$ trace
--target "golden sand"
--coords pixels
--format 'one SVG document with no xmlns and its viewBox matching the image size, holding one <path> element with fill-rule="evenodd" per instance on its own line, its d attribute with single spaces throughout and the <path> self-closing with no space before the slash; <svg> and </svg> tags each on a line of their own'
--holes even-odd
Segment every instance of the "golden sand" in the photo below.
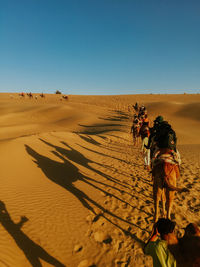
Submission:
<svg viewBox="0 0 200 267">
<path fill-rule="evenodd" d="M 184 234 L 182 229 L 191 221 L 200 225 L 200 179 L 200 95 L 133 95 L 111 96 L 69 96 L 69 102 L 63 99 L 58 95 L 46 95 L 45 99 L 39 97 L 31 99 L 27 97 L 21 98 L 16 94 L 1 94 L 0 96 L 0 160 L 1 164 L 0 177 L 1 196 L 0 201 L 0 266 L 22 267 L 35 266 L 49 266 L 88 267 L 93 265 L 98 267 L 137 266 L 152 266 L 151 258 L 143 254 L 141 246 L 147 239 L 152 228 L 153 216 L 152 182 L 149 173 L 144 170 L 140 147 L 134 147 L 130 130 L 133 113 L 131 106 L 137 101 L 146 105 L 151 121 L 158 115 L 163 115 L 175 130 L 178 138 L 178 148 L 182 156 L 181 176 L 177 184 L 191 189 L 189 193 L 176 194 L 172 216 L 177 222 L 176 231 L 178 235 Z"/>
</svg>

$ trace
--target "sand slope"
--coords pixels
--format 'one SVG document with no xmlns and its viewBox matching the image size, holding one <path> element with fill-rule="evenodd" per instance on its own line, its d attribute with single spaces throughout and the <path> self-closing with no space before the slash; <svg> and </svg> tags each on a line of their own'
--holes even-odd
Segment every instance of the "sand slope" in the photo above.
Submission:
<svg viewBox="0 0 200 267">
<path fill-rule="evenodd" d="M 190 194 L 177 194 L 175 199 L 173 217 L 177 223 L 177 233 L 181 236 L 183 227 L 189 222 L 195 222 L 199 224 L 200 207 L 199 192 L 200 156 L 199 95 L 178 95 L 96 96 L 70 96 L 68 101 L 60 101 L 60 97 L 56 95 L 47 95 L 45 99 L 21 99 L 15 94 L 0 94 L 0 158 L 1 162 L 0 181 L 1 194 L 0 229 L 1 234 L 0 243 L 0 266 L 62 266 L 79 267 L 96 265 L 101 267 L 124 266 L 152 266 L 151 258 L 143 255 L 141 247 L 143 243 L 148 237 L 152 227 L 153 215 L 152 185 L 151 178 L 143 167 L 143 161 L 139 148 L 133 147 L 130 130 L 133 111 L 127 107 L 137 102 L 144 103 L 148 108 L 151 120 L 161 113 L 173 126 L 176 131 L 183 163 L 181 169 L 182 175 L 178 183 L 190 189 Z M 2 209 L 4 204 L 7 210 Z"/>
</svg>

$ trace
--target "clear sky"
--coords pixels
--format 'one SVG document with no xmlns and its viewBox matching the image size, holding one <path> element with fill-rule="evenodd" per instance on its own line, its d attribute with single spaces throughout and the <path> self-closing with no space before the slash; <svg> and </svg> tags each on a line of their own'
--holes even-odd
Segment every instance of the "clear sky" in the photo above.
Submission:
<svg viewBox="0 0 200 267">
<path fill-rule="evenodd" d="M 0 0 L 0 92 L 16 92 L 25 91 L 54 93 L 57 89 L 66 94 L 124 94 L 147 93 L 200 93 L 200 0 L 194 0 Z"/>
</svg>

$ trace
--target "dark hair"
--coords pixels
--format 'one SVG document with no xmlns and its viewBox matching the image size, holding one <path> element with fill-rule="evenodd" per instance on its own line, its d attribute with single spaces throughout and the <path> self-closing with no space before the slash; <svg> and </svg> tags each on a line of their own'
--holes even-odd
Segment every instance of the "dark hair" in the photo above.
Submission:
<svg viewBox="0 0 200 267">
<path fill-rule="evenodd" d="M 161 218 L 157 221 L 156 226 L 158 231 L 161 235 L 171 233 L 173 232 L 175 227 L 176 223 L 168 219 L 162 218 Z"/>
<path fill-rule="evenodd" d="M 193 223 L 190 223 L 186 226 L 185 231 L 185 235 L 191 236 L 196 234 L 200 233 L 200 230 L 199 230 L 197 225 Z"/>
</svg>

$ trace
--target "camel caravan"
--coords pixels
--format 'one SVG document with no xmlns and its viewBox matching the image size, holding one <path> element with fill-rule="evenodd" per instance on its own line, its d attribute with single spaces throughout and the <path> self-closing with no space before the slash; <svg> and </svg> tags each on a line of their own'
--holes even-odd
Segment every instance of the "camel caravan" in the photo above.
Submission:
<svg viewBox="0 0 200 267">
<path fill-rule="evenodd" d="M 146 107 L 143 105 L 139 107 L 138 102 L 133 106 L 135 113 L 133 119 L 133 124 L 131 128 L 131 132 L 133 135 L 133 141 L 134 145 L 139 145 L 139 139 L 141 139 L 141 149 L 144 159 L 144 167 L 152 173 L 153 187 L 154 209 L 154 219 L 155 223 L 158 219 L 159 213 L 159 202 L 162 201 L 162 212 L 163 217 L 171 218 L 171 212 L 175 191 L 180 192 L 188 191 L 184 188 L 180 188 L 176 187 L 176 182 L 180 175 L 180 171 L 179 169 L 181 162 L 180 155 L 176 147 L 177 141 L 176 133 L 172 128 L 170 124 L 161 116 L 157 116 L 154 121 L 152 127 L 150 127 L 150 121 L 149 121 Z"/>
<path fill-rule="evenodd" d="M 37 95 L 33 95 L 31 92 L 24 94 L 26 93 L 22 92 L 18 94 L 20 98 L 25 98 L 26 95 L 29 99 L 31 99 L 35 98 L 37 100 L 38 99 L 38 95 Z M 42 93 L 40 94 L 39 95 L 41 98 L 45 98 L 45 95 Z"/>
<path fill-rule="evenodd" d="M 175 222 L 171 221 L 171 214 L 175 192 L 188 192 L 188 189 L 184 188 L 178 188 L 176 184 L 178 179 L 180 176 L 180 168 L 181 160 L 179 152 L 177 149 L 177 139 L 176 134 L 171 125 L 161 116 L 157 116 L 153 122 L 152 128 L 150 125 L 150 121 L 149 121 L 146 107 L 143 105 L 139 107 L 138 103 L 132 106 L 134 111 L 133 120 L 130 133 L 133 135 L 133 142 L 134 146 L 138 146 L 141 138 L 141 150 L 144 160 L 144 168 L 151 173 L 152 177 L 153 187 L 154 213 L 154 225 L 150 237 L 146 243 L 144 249 L 145 254 L 152 256 L 153 260 L 153 266 L 164 266 L 169 267 L 174 266 L 183 266 L 200 267 L 200 231 L 196 225 L 191 223 L 186 227 L 185 234 L 180 240 L 174 235 Z M 159 219 L 159 206 L 160 200 L 162 203 L 162 215 Z"/>
<path fill-rule="evenodd" d="M 27 96 L 29 99 L 33 99 L 37 100 L 38 98 L 45 99 L 46 97 L 46 95 L 42 92 L 43 93 L 36 95 L 38 94 L 34 94 L 30 92 L 28 93 L 26 93 L 22 92 L 17 95 L 22 99 L 23 99 Z M 69 100 L 69 96 L 65 95 L 62 95 L 59 99 L 60 101 L 64 100 L 67 101 Z M 12 95 L 10 95 L 10 98 L 14 98 L 14 96 Z M 61 94 L 60 92 L 59 96 Z"/>
</svg>

